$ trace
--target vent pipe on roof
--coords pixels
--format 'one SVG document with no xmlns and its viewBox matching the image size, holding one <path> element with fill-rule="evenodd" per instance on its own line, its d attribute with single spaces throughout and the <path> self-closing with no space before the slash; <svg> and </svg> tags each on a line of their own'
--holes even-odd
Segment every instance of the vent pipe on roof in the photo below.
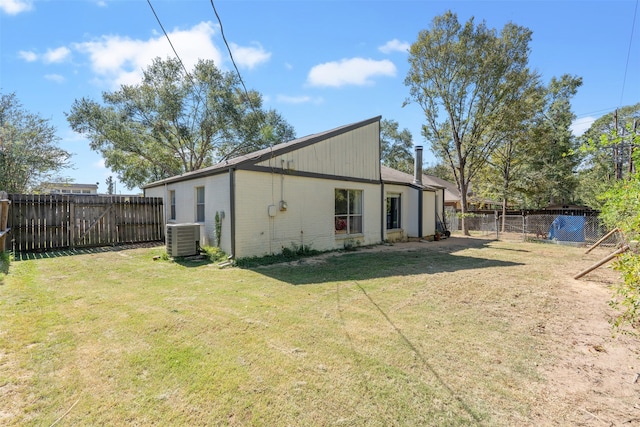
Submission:
<svg viewBox="0 0 640 427">
<path fill-rule="evenodd" d="M 415 146 L 414 172 L 414 176 L 413 183 L 417 185 L 422 185 L 422 158 L 423 146 Z"/>
</svg>

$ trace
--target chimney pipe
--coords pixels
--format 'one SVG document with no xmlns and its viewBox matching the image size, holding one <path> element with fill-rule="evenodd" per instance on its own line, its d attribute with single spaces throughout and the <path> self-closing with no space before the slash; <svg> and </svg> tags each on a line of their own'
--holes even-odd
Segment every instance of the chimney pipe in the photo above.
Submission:
<svg viewBox="0 0 640 427">
<path fill-rule="evenodd" d="M 423 146 L 415 146 L 414 172 L 414 178 L 413 183 L 418 185 L 422 185 L 422 158 Z"/>
</svg>

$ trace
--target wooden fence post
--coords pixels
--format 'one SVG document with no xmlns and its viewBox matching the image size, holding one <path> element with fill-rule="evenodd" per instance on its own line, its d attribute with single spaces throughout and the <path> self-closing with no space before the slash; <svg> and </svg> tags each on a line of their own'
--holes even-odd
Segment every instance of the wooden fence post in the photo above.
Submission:
<svg viewBox="0 0 640 427">
<path fill-rule="evenodd" d="M 587 254 L 592 250 L 598 246 L 604 241 L 612 235 L 617 232 L 620 231 L 619 228 L 614 228 L 614 229 L 610 231 L 591 246 L 585 253 L 586 254 Z"/>
<path fill-rule="evenodd" d="M 0 252 L 6 251 L 6 236 L 9 231 L 8 225 L 9 207 L 11 203 L 6 192 L 0 192 Z"/>
<path fill-rule="evenodd" d="M 629 245 L 625 245 L 606 257 L 584 270 L 574 276 L 574 279 L 578 279 L 590 272 L 610 261 L 617 256 L 630 249 Z"/>
</svg>

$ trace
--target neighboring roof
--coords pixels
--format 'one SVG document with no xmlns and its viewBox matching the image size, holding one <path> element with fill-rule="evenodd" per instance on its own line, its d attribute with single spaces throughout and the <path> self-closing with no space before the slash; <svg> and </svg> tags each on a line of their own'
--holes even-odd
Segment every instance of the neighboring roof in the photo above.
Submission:
<svg viewBox="0 0 640 427">
<path fill-rule="evenodd" d="M 66 188 L 70 189 L 79 188 L 77 189 L 84 188 L 90 188 L 97 189 L 99 185 L 95 184 L 91 184 L 69 183 L 44 183 L 42 186 L 46 188 Z"/>
<path fill-rule="evenodd" d="M 395 184 L 408 185 L 412 186 L 416 188 L 422 188 L 428 191 L 435 191 L 439 188 L 444 188 L 439 186 L 425 185 L 424 180 L 421 186 L 414 183 L 414 176 L 388 167 L 381 164 L 381 178 L 383 182 L 390 184 Z"/>
<path fill-rule="evenodd" d="M 430 175 L 423 174 L 422 177 L 423 184 L 439 187 L 445 189 L 445 197 L 444 195 L 445 202 L 456 202 L 460 201 L 460 193 L 458 189 L 456 184 L 434 176 Z"/>
<path fill-rule="evenodd" d="M 240 168 L 246 165 L 252 165 L 260 162 L 270 157 L 279 155 L 311 145 L 367 125 L 381 120 L 381 116 L 377 116 L 366 120 L 346 125 L 320 133 L 314 134 L 299 138 L 264 149 L 230 159 L 212 166 L 168 178 L 150 183 L 142 187 L 142 189 L 151 188 L 170 183 L 182 181 L 200 177 L 218 174 L 225 172 L 232 168 Z"/>
</svg>

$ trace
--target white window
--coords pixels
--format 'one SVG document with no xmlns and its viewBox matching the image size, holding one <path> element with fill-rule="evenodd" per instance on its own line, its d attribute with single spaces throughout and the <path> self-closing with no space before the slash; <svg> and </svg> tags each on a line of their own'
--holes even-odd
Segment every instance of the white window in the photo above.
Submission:
<svg viewBox="0 0 640 427">
<path fill-rule="evenodd" d="M 401 204 L 401 198 L 400 194 L 388 194 L 386 201 L 386 229 L 401 229 L 401 218 L 400 214 Z"/>
<path fill-rule="evenodd" d="M 205 222 L 205 187 L 196 187 L 196 222 Z"/>
<path fill-rule="evenodd" d="M 363 232 L 362 209 L 362 190 L 335 189 L 335 234 L 357 234 Z"/>
<path fill-rule="evenodd" d="M 176 218 L 176 197 L 175 190 L 170 190 L 169 192 L 170 212 L 169 219 L 171 220 L 175 220 Z"/>
</svg>

